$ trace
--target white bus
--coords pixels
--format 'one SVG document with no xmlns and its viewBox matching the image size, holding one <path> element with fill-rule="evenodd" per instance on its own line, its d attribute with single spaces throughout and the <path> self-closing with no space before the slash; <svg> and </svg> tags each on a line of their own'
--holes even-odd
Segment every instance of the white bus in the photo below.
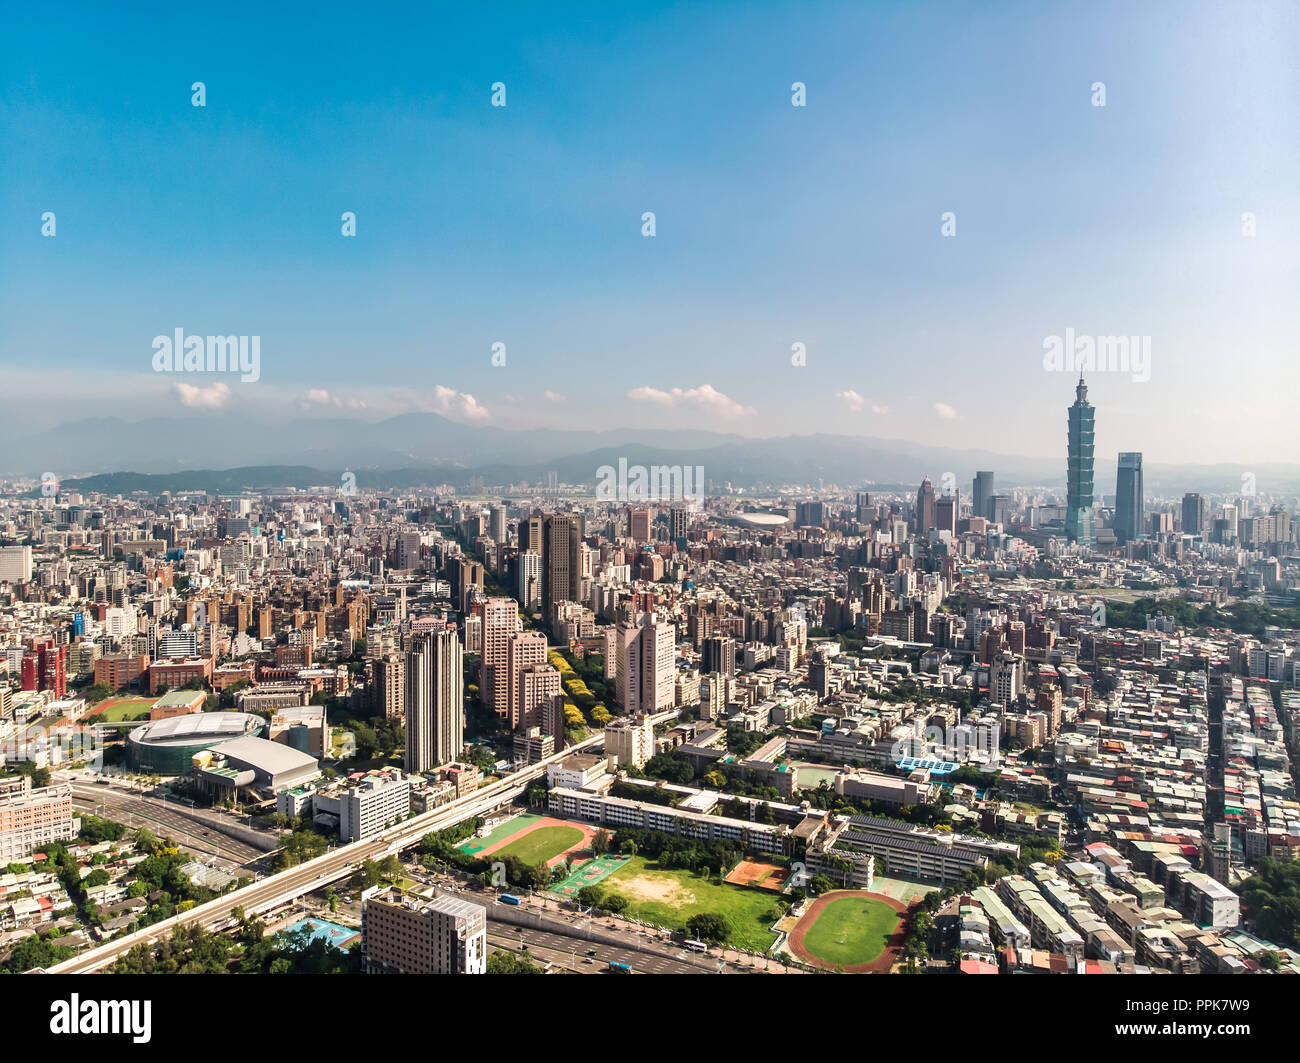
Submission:
<svg viewBox="0 0 1300 1063">
<path fill-rule="evenodd" d="M 698 953 L 703 953 L 707 952 L 707 944 L 701 941 L 688 939 L 683 942 L 683 947 L 690 951 Z"/>
</svg>

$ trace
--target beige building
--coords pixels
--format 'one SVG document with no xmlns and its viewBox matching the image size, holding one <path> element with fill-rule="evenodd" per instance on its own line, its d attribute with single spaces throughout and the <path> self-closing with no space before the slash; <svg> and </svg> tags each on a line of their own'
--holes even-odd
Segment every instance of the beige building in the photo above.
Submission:
<svg viewBox="0 0 1300 1063">
<path fill-rule="evenodd" d="M 69 841 L 76 837 L 80 829 L 80 820 L 74 817 L 71 785 L 63 784 L 34 789 L 30 789 L 30 777 L 22 776 L 23 783 L 7 786 L 0 793 L 0 865 L 26 859 L 41 846 L 57 841 Z"/>
<path fill-rule="evenodd" d="M 629 765 L 639 769 L 654 755 L 654 738 L 653 727 L 648 716 L 636 716 L 614 719 L 605 728 L 605 752 L 616 758 L 619 765 Z"/>
<path fill-rule="evenodd" d="M 364 964 L 367 973 L 434 974 L 481 974 L 486 972 L 486 908 L 451 894 L 429 899 L 390 888 L 382 891 L 377 888 L 363 898 L 362 925 Z"/>
<path fill-rule="evenodd" d="M 373 704 L 386 718 L 404 720 L 405 716 L 405 696 L 406 662 L 404 656 L 391 654 L 375 662 L 373 676 Z"/>
<path fill-rule="evenodd" d="M 482 665 L 481 688 L 484 705 L 500 716 L 508 718 L 511 714 L 510 694 L 511 690 L 509 659 L 512 641 L 522 628 L 517 605 L 513 598 L 495 597 L 487 600 L 483 607 L 482 636 Z"/>
</svg>

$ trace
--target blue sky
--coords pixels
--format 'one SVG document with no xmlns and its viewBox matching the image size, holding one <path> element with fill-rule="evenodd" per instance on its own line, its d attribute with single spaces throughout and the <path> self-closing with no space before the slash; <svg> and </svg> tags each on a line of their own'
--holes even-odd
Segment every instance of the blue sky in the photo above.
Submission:
<svg viewBox="0 0 1300 1063">
<path fill-rule="evenodd" d="M 361 13 L 328 2 L 291 12 L 231 4 L 212 11 L 5 6 L 0 56 L 0 367 L 14 420 L 47 425 L 90 414 L 387 415 L 420 408 L 503 427 L 707 427 L 754 436 L 829 431 L 1037 455 L 1062 450 L 1073 376 L 1043 371 L 1043 338 L 1065 332 L 1151 336 L 1151 380 L 1101 373 L 1090 379 L 1101 455 L 1142 449 L 1151 461 L 1300 461 L 1294 414 L 1299 330 L 1300 22 L 1295 4 L 776 4 L 378 5 Z M 262 337 L 262 379 L 251 384 L 152 373 L 152 338 L 176 329 Z M 358 236 L 340 236 L 341 212 L 356 211 Z M 807 84 L 807 107 L 791 107 L 792 82 Z M 956 212 L 957 236 L 940 236 L 942 212 Z M 206 83 L 207 107 L 191 107 L 192 82 Z M 42 212 L 56 212 L 57 236 L 41 237 Z M 641 236 L 642 212 L 656 212 L 657 235 Z M 507 107 L 491 107 L 492 83 L 505 83 Z M 790 366 L 794 342 L 806 344 L 807 366 Z M 1257 236 L 1242 237 L 1242 213 L 1256 214 Z M 496 341 L 506 343 L 507 366 L 490 365 Z M 1106 83 L 1106 107 L 1090 103 L 1095 81 Z"/>
</svg>

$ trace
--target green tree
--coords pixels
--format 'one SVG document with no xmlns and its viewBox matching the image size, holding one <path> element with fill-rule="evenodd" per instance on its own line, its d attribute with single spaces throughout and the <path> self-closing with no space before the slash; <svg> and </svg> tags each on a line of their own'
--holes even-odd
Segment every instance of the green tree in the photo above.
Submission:
<svg viewBox="0 0 1300 1063">
<path fill-rule="evenodd" d="M 721 913 L 703 912 L 690 917 L 686 924 L 688 932 L 697 940 L 709 942 L 722 942 L 728 939 L 730 928 L 727 920 Z"/>
</svg>

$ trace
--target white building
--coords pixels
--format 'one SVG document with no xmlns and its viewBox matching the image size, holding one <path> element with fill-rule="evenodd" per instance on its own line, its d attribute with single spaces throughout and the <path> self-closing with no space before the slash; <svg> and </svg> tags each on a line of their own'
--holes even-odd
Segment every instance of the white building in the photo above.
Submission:
<svg viewBox="0 0 1300 1063">
<path fill-rule="evenodd" d="M 410 781 L 395 769 L 368 773 L 357 785 L 339 795 L 340 826 L 340 838 L 345 841 L 356 841 L 380 832 L 390 825 L 406 819 L 410 811 Z"/>
</svg>

